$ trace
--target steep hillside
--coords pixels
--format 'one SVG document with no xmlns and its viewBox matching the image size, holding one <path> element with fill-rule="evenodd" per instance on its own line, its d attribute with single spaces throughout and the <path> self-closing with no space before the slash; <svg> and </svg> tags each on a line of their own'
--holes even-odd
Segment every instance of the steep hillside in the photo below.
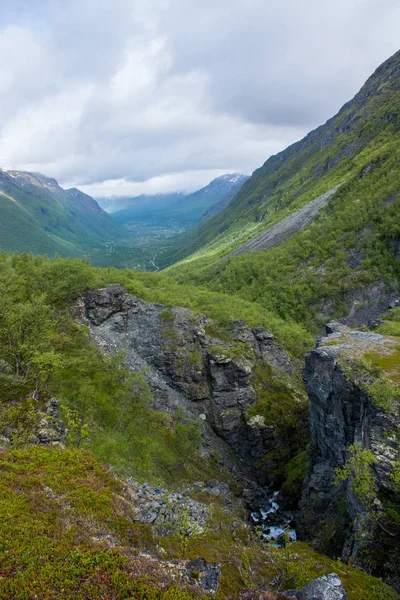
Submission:
<svg viewBox="0 0 400 600">
<path fill-rule="evenodd" d="M 194 252 L 190 257 L 169 270 L 181 281 L 189 281 L 237 294 L 246 299 L 256 301 L 284 316 L 291 316 L 309 324 L 321 315 L 322 319 L 332 316 L 354 318 L 355 322 L 370 322 L 376 317 L 367 311 L 358 321 L 356 313 L 374 292 L 384 309 L 397 290 L 398 265 L 396 255 L 400 232 L 399 211 L 400 195 L 399 145 L 400 139 L 400 51 L 377 69 L 353 100 L 346 104 L 335 117 L 286 150 L 271 158 L 245 183 L 228 208 L 192 232 L 177 250 L 165 258 L 177 261 Z M 337 187 L 336 191 L 303 227 L 286 231 L 283 220 Z M 283 236 L 265 250 L 259 242 L 278 223 L 283 223 Z"/>
<path fill-rule="evenodd" d="M 94 199 L 76 189 L 63 190 L 56 181 L 40 174 L 0 170 L 0 248 L 9 251 L 25 251 L 53 255 L 57 253 L 64 255 L 75 256 L 83 255 L 90 249 L 123 234 L 120 228 L 98 205 Z"/>
<path fill-rule="evenodd" d="M 301 328 L 239 299 L 176 284 L 166 276 L 113 269 L 97 269 L 80 260 L 0 254 L 0 600 L 38 598 L 45 600 L 114 598 L 119 599 L 189 600 L 218 589 L 218 598 L 238 598 L 245 589 L 244 599 L 282 600 L 286 597 L 326 597 L 333 589 L 340 600 L 396 600 L 399 595 L 377 578 L 320 554 L 303 542 L 288 544 L 288 526 L 293 520 L 293 511 L 281 506 L 285 496 L 260 480 L 259 473 L 274 475 L 274 483 L 286 478 L 286 488 L 299 495 L 306 459 L 304 450 L 287 464 L 287 454 L 307 445 L 304 410 L 306 399 L 294 376 L 299 365 L 262 326 L 267 325 L 299 355 L 307 335 Z M 323 575 L 303 592 L 280 595 L 277 590 L 298 588 Z M 153 303 L 167 300 L 197 307 L 195 311 Z M 213 313 L 214 319 L 197 314 L 199 307 Z M 267 525 L 257 526 L 259 519 L 271 519 Z M 278 463 L 286 468 L 279 475 L 275 469 Z M 274 434 L 279 426 L 281 444 Z M 266 541 L 277 538 L 277 546 Z M 279 537 L 269 537 L 278 529 Z"/>
</svg>

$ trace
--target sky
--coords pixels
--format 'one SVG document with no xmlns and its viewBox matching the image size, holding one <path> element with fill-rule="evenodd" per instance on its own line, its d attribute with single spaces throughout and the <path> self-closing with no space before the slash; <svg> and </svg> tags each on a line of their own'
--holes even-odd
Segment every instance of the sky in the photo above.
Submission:
<svg viewBox="0 0 400 600">
<path fill-rule="evenodd" d="M 250 173 L 269 157 L 295 141 L 336 113 L 358 90 L 379 64 L 399 49 L 400 0 L 131 0 L 0 0 L 0 168 L 39 171 L 58 180 L 65 187 L 75 186 L 94 196 L 126 196 L 198 189 L 220 174 L 234 172 Z"/>
</svg>

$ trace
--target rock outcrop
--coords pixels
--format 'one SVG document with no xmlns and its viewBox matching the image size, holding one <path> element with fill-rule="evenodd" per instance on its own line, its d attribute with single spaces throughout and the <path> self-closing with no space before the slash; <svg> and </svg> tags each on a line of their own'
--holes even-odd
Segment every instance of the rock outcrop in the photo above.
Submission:
<svg viewBox="0 0 400 600">
<path fill-rule="evenodd" d="M 394 391 L 386 406 L 372 395 L 370 386 L 377 378 L 374 360 L 385 365 L 394 364 L 394 374 L 398 368 L 396 340 L 371 332 L 353 331 L 337 323 L 330 323 L 327 329 L 330 334 L 307 356 L 304 376 L 310 400 L 310 420 L 311 438 L 310 461 L 302 499 L 298 531 L 303 539 L 311 540 L 317 548 L 329 554 L 334 555 L 385 576 L 387 581 L 398 588 L 400 583 L 398 575 L 400 530 L 395 517 L 400 506 L 400 495 L 394 485 L 393 479 L 400 453 L 400 420 L 399 405 Z M 335 485 L 335 470 L 343 468 L 355 446 L 361 454 L 365 449 L 372 453 L 371 464 L 358 463 L 359 473 L 352 472 L 349 477 Z M 376 491 L 376 495 L 364 489 L 364 496 L 369 495 L 369 503 L 357 489 L 357 476 L 366 475 L 367 486 Z M 392 374 L 382 370 L 381 381 L 389 381 Z M 385 389 L 392 390 L 384 383 Z"/>
<path fill-rule="evenodd" d="M 341 580 L 335 572 L 330 574 L 323 576 L 306 585 L 299 590 L 288 590 L 281 593 L 268 590 L 263 592 L 255 591 L 247 591 L 240 596 L 241 600 L 330 600 L 347 600 L 347 596 Z"/>
<path fill-rule="evenodd" d="M 157 535 L 190 535 L 203 533 L 211 516 L 212 507 L 194 500 L 185 493 L 170 492 L 166 490 L 153 487 L 146 483 L 141 484 L 129 477 L 126 491 L 135 509 L 135 521 L 152 524 L 153 532 Z"/>
<path fill-rule="evenodd" d="M 97 345 L 108 353 L 124 350 L 126 357 L 126 363 L 132 370 L 144 372 L 153 392 L 155 409 L 173 414 L 179 406 L 189 419 L 199 418 L 203 424 L 204 431 L 214 435 L 211 446 L 219 446 L 215 440 L 215 434 L 229 446 L 251 472 L 255 473 L 262 484 L 267 483 L 266 472 L 255 467 L 263 455 L 287 441 L 278 440 L 273 427 L 266 426 L 262 418 L 245 419 L 248 409 L 255 403 L 256 395 L 252 385 L 252 373 L 256 362 L 290 374 L 294 369 L 294 364 L 270 332 L 262 328 L 251 329 L 243 322 L 237 322 L 227 342 L 208 335 L 206 329 L 213 329 L 214 323 L 205 316 L 197 315 L 190 310 L 150 303 L 129 294 L 117 284 L 88 294 L 78 302 L 76 307 L 79 320 L 87 324 Z"/>
<path fill-rule="evenodd" d="M 217 563 L 208 562 L 202 558 L 198 558 L 188 562 L 186 566 L 186 578 L 191 582 L 195 581 L 202 590 L 207 593 L 215 593 L 218 591 L 221 574 L 221 566 Z"/>
<path fill-rule="evenodd" d="M 32 412 L 32 420 L 29 419 L 29 413 L 27 416 L 27 421 L 22 428 L 12 425 L 5 424 L 2 429 L 0 436 L 0 447 L 7 447 L 16 442 L 19 443 L 23 440 L 27 444 L 49 446 L 57 444 L 63 444 L 66 440 L 68 432 L 61 417 L 60 404 L 56 398 L 50 398 L 40 409 L 37 405 Z"/>
<path fill-rule="evenodd" d="M 42 410 L 39 413 L 40 420 L 38 425 L 35 430 L 35 435 L 37 438 L 37 442 L 41 445 L 50 445 L 64 442 L 67 436 L 67 431 L 63 421 L 61 418 L 59 401 L 55 398 L 51 398 L 44 406 Z"/>
</svg>

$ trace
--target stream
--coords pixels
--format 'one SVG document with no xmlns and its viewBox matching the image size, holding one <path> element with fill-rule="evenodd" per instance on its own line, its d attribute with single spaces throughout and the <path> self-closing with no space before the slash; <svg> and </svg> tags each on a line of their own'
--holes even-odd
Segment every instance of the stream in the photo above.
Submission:
<svg viewBox="0 0 400 600">
<path fill-rule="evenodd" d="M 273 492 L 272 496 L 260 507 L 250 513 L 251 520 L 254 526 L 259 532 L 260 536 L 263 540 L 276 546 L 283 546 L 287 543 L 296 541 L 297 538 L 295 529 L 291 525 L 293 518 L 292 512 L 282 511 L 278 502 L 279 490 Z"/>
</svg>

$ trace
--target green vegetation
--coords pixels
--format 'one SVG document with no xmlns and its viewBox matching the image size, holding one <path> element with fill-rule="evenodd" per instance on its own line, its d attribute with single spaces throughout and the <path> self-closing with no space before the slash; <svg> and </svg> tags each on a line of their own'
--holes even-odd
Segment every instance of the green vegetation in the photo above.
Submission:
<svg viewBox="0 0 400 600">
<path fill-rule="evenodd" d="M 335 477 L 335 483 L 348 480 L 351 477 L 352 487 L 355 494 L 362 504 L 368 509 L 372 509 L 376 494 L 376 488 L 374 478 L 371 471 L 371 467 L 375 462 L 375 458 L 371 450 L 363 448 L 360 443 L 356 443 L 348 447 L 349 457 L 343 467 L 336 470 Z"/>
<path fill-rule="evenodd" d="M 250 302 L 256 302 L 285 319 L 289 318 L 303 323 L 313 332 L 315 323 L 319 325 L 321 305 L 329 299 L 331 307 L 323 319 L 339 316 L 345 312 L 346 294 L 351 294 L 353 290 L 383 279 L 391 286 L 398 275 L 399 268 L 393 248 L 393 240 L 400 237 L 400 197 L 397 192 L 399 183 L 390 179 L 398 164 L 397 141 L 390 156 L 361 180 L 357 172 L 341 187 L 321 214 L 309 227 L 295 235 L 283 244 L 274 248 L 231 257 L 216 256 L 179 264 L 166 271 L 179 281 L 208 287 L 213 290 L 236 295 Z"/>
<path fill-rule="evenodd" d="M 198 437 L 192 425 L 151 410 L 151 394 L 142 374 L 129 372 L 123 365 L 123 355 L 105 356 L 92 345 L 86 327 L 77 325 L 72 319 L 70 308 L 76 298 L 87 290 L 102 287 L 110 283 L 120 283 L 129 291 L 147 300 L 185 306 L 199 312 L 205 312 L 215 319 L 218 332 L 227 336 L 235 320 L 243 319 L 250 325 L 267 327 L 294 353 L 299 354 L 309 343 L 310 338 L 301 327 L 288 323 L 255 305 L 236 298 L 177 283 L 165 275 L 93 268 L 84 261 L 58 258 L 52 262 L 44 257 L 28 255 L 8 255 L 3 253 L 0 257 L 0 387 L 2 393 L 0 407 L 2 430 L 13 424 L 11 436 L 16 444 L 23 444 L 31 429 L 36 407 L 29 410 L 30 397 L 38 398 L 39 407 L 54 395 L 61 403 L 71 442 L 92 449 L 96 456 L 111 463 L 118 471 L 156 482 L 169 484 L 210 476 L 214 468 L 196 457 Z M 164 324 L 165 344 L 174 344 L 175 329 L 171 327 L 175 313 L 167 307 L 160 316 Z M 233 355 L 240 356 L 248 351 L 247 345 L 238 343 L 231 348 Z M 188 364 L 195 366 L 199 360 L 198 352 L 189 353 L 187 357 Z M 280 420 L 280 413 L 289 419 L 289 397 L 283 411 L 277 408 L 276 420 Z M 299 404 L 293 395 L 294 405 Z"/>
<path fill-rule="evenodd" d="M 167 600 L 189 600 L 192 595 L 172 585 L 160 568 L 139 556 L 138 552 L 156 552 L 156 545 L 149 526 L 135 522 L 134 509 L 123 485 L 86 451 L 32 447 L 22 450 L 2 451 L 0 457 L 0 599 L 25 600 L 38 597 L 44 600 L 69 599 L 86 600 L 104 598 Z"/>
<path fill-rule="evenodd" d="M 395 259 L 397 243 L 400 238 L 399 154 L 400 128 L 400 95 L 399 84 L 400 54 L 398 53 L 374 74 L 357 96 L 334 117 L 301 141 L 269 159 L 244 185 L 227 209 L 187 236 L 187 241 L 170 256 L 170 264 L 176 260 L 185 259 L 166 270 L 179 281 L 205 286 L 214 291 L 222 291 L 256 303 L 286 319 L 290 318 L 305 325 L 312 332 L 326 320 L 349 313 L 353 292 L 377 281 L 396 289 L 400 264 Z M 309 226 L 274 248 L 235 256 L 229 254 L 252 237 L 258 235 L 308 203 L 340 184 L 339 188 L 318 216 Z"/>
<path fill-rule="evenodd" d="M 400 336 L 400 308 L 396 308 L 390 310 L 383 315 L 383 323 L 376 330 L 384 335 L 395 336 Z"/>
<path fill-rule="evenodd" d="M 268 465 L 268 472 L 280 478 L 288 489 L 293 499 L 297 490 L 297 500 L 301 492 L 301 484 L 299 480 L 304 478 L 303 462 L 304 451 L 308 438 L 308 399 L 301 381 L 296 381 L 292 378 L 266 364 L 259 363 L 253 371 L 252 378 L 252 384 L 257 396 L 256 402 L 249 410 L 246 418 L 250 419 L 256 415 L 263 417 L 266 425 L 272 426 L 276 436 L 276 446 L 272 451 L 265 455 L 262 462 Z M 296 465 L 296 458 L 299 462 Z"/>
<path fill-rule="evenodd" d="M 37 415 L 37 410 L 53 395 L 60 401 L 69 432 L 69 441 L 75 445 L 91 448 L 98 457 L 112 464 L 117 471 L 159 483 L 169 483 L 211 476 L 214 469 L 198 459 L 197 448 L 199 443 L 198 426 L 194 423 L 186 423 L 151 410 L 151 390 L 140 373 L 131 372 L 124 366 L 122 353 L 107 357 L 92 344 L 86 327 L 77 325 L 72 319 L 69 304 L 88 287 L 101 284 L 100 272 L 79 261 L 61 259 L 51 262 L 42 257 L 1 255 L 0 260 L 0 428 L 3 433 L 8 433 L 14 445 L 23 445 L 30 439 Z M 165 314 L 168 318 L 171 312 L 168 308 Z"/>
<path fill-rule="evenodd" d="M 157 542 L 153 537 L 150 526 L 136 522 L 134 507 L 124 484 L 116 479 L 86 450 L 31 447 L 27 449 L 1 451 L 0 457 L 0 599 L 25 600 L 36 596 L 46 600 L 55 600 L 59 598 L 83 600 L 106 598 L 161 600 L 190 600 L 194 595 L 173 585 L 162 563 L 146 559 L 143 553 L 157 554 Z M 265 588 L 272 580 L 278 588 L 298 587 L 325 573 L 336 571 L 343 580 L 350 600 L 396 600 L 396 594 L 377 579 L 315 553 L 305 544 L 297 543 L 286 549 L 267 548 L 249 536 L 245 529 L 236 531 L 234 540 L 232 536 L 232 520 L 216 505 L 213 520 L 205 534 L 182 538 L 179 532 L 161 540 L 168 557 L 181 557 L 183 544 L 186 558 L 200 557 L 223 562 L 221 597 L 237 597 L 247 578 Z"/>
<path fill-rule="evenodd" d="M 399 391 L 388 379 L 380 377 L 371 384 L 365 386 L 365 388 L 377 407 L 382 409 L 387 412 L 395 412 L 395 400 L 399 398 Z"/>
<path fill-rule="evenodd" d="M 202 556 L 209 561 L 222 563 L 222 571 L 220 591 L 222 597 L 236 598 L 244 587 L 250 585 L 254 589 L 290 589 L 299 588 L 316 578 L 332 572 L 337 572 L 344 584 L 349 600 L 394 600 L 399 597 L 394 591 L 379 580 L 359 570 L 330 559 L 312 550 L 307 544 L 298 542 L 290 545 L 286 548 L 277 548 L 261 543 L 256 535 L 250 535 L 246 526 L 232 527 L 232 517 L 216 504 L 210 524 L 203 535 L 186 538 L 185 557 L 192 559 Z M 181 557 L 181 540 L 178 534 L 161 539 L 161 544 L 171 556 Z"/>
</svg>

